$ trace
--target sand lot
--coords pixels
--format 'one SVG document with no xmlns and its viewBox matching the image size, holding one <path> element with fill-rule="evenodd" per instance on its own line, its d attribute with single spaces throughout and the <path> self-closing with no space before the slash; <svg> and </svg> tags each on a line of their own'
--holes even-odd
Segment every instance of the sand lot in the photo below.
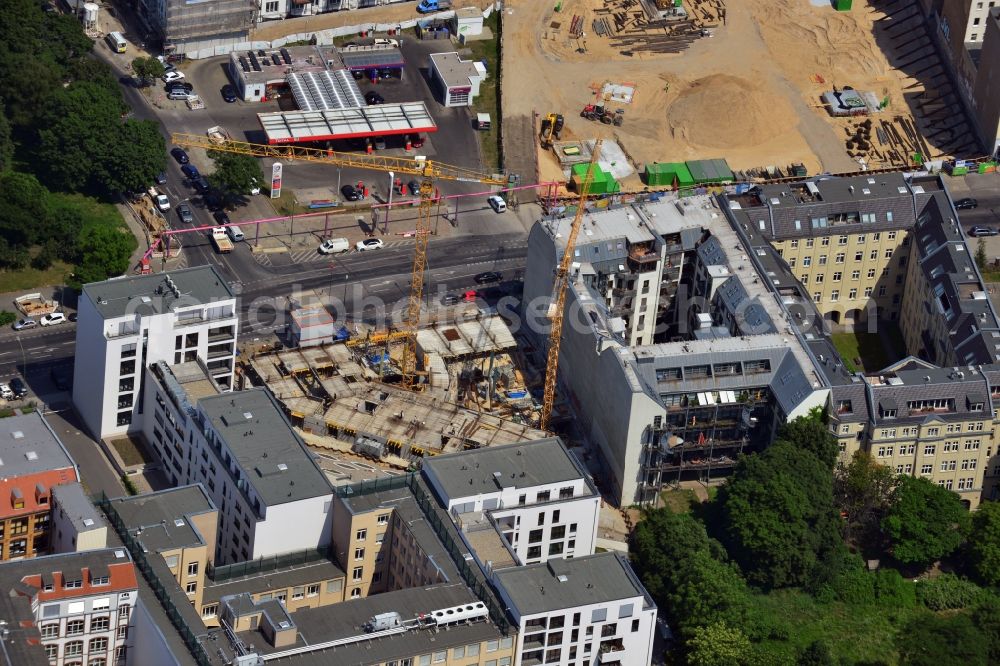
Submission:
<svg viewBox="0 0 1000 666">
<path fill-rule="evenodd" d="M 504 21 L 503 111 L 505 119 L 555 112 L 564 114 L 569 137 L 615 136 L 634 163 L 723 157 L 736 169 L 803 162 L 811 173 L 856 171 L 859 164 L 845 152 L 845 120 L 831 118 L 821 105 L 820 95 L 831 87 L 848 85 L 889 98 L 892 115 L 909 114 L 902 94 L 905 76 L 894 70 L 875 41 L 873 24 L 883 15 L 864 0 L 856 0 L 850 13 L 814 6 L 807 0 L 729 1 L 725 25 L 712 25 L 712 36 L 699 38 L 680 53 L 652 53 L 637 49 L 624 56 L 611 39 L 592 33 L 592 20 L 609 14 L 597 12 L 605 0 L 567 0 L 556 14 L 551 3 L 534 0 L 507 0 Z M 595 92 L 606 82 L 629 82 L 637 88 L 632 103 L 612 106 L 626 109 L 622 127 L 603 126 L 578 117 L 581 107 L 595 100 Z M 558 176 L 558 165 L 552 152 L 539 153 L 540 177 Z M 573 15 L 582 15 L 583 36 L 570 37 L 568 29 Z"/>
</svg>

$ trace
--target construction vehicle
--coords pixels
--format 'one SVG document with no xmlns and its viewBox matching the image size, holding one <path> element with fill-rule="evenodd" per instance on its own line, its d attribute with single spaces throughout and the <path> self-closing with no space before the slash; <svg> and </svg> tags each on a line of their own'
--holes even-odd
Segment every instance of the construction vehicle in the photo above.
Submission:
<svg viewBox="0 0 1000 666">
<path fill-rule="evenodd" d="M 421 178 L 419 190 L 419 205 L 414 235 L 414 256 L 409 297 L 404 324 L 405 343 L 402 356 L 401 373 L 403 384 L 414 389 L 417 382 L 416 334 L 419 326 L 428 244 L 431 232 L 433 211 L 440 197 L 435 190 L 435 179 L 452 180 L 502 186 L 509 185 L 504 175 L 487 175 L 475 170 L 434 162 L 423 157 L 414 158 L 348 153 L 291 145 L 263 145 L 230 139 L 221 144 L 215 144 L 206 136 L 194 134 L 172 134 L 172 143 L 177 146 L 193 147 L 280 160 L 299 160 L 323 163 L 342 168 L 349 167 L 417 176 Z"/>
<path fill-rule="evenodd" d="M 547 149 L 551 147 L 554 140 L 558 140 L 564 125 L 564 119 L 561 114 L 549 113 L 543 119 L 541 123 L 540 142 L 542 148 Z"/>
<path fill-rule="evenodd" d="M 615 126 L 621 126 L 623 123 L 624 113 L 624 109 L 619 109 L 613 112 L 612 110 L 602 105 L 592 104 L 588 104 L 582 109 L 580 116 L 592 121 L 598 121 L 604 124 L 611 124 Z"/>
<path fill-rule="evenodd" d="M 544 386 L 542 411 L 540 417 L 540 429 L 548 431 L 555 400 L 558 366 L 570 269 L 574 258 L 575 243 L 580 231 L 586 210 L 586 204 L 603 141 L 599 138 L 595 144 L 586 174 L 581 180 L 576 212 L 570 228 L 553 284 L 553 297 L 548 309 L 548 318 L 551 324 Z"/>
</svg>

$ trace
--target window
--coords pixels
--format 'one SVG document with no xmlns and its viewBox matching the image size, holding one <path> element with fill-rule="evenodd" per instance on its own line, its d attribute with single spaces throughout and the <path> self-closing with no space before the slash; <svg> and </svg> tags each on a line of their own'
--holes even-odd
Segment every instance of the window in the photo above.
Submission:
<svg viewBox="0 0 1000 666">
<path fill-rule="evenodd" d="M 188 594 L 192 594 L 196 593 L 197 589 L 197 582 L 190 582 L 186 584 L 185 590 Z"/>
<path fill-rule="evenodd" d="M 292 600 L 302 599 L 304 596 L 304 586 L 293 587 Z"/>
<path fill-rule="evenodd" d="M 854 261 L 862 261 L 863 259 L 863 251 L 859 251 L 855 253 Z"/>
<path fill-rule="evenodd" d="M 75 580 L 64 580 L 64 589 L 76 589 L 82 587 L 82 580 L 77 579 Z"/>
<path fill-rule="evenodd" d="M 67 622 L 65 636 L 74 636 L 83 634 L 85 630 L 85 624 L 84 620 L 81 619 L 77 620 L 71 620 Z"/>
<path fill-rule="evenodd" d="M 534 529 L 529 532 L 529 544 L 540 543 L 543 537 L 543 529 Z"/>
<path fill-rule="evenodd" d="M 864 297 L 867 297 L 866 298 L 871 296 L 873 290 L 872 287 L 866 287 L 864 290 Z"/>
<path fill-rule="evenodd" d="M 327 582 L 326 586 L 326 590 L 328 594 L 332 594 L 339 593 L 342 589 L 343 585 L 343 581 L 339 579 L 333 580 Z"/>
<path fill-rule="evenodd" d="M 607 609 L 602 608 L 592 610 L 592 614 L 591 623 L 593 624 L 602 622 L 606 621 L 607 617 Z"/>
<path fill-rule="evenodd" d="M 356 533 L 356 540 L 360 541 L 364 541 L 366 539 L 367 533 L 367 529 L 359 529 Z"/>
<path fill-rule="evenodd" d="M 810 238 L 806 239 L 806 247 L 811 249 L 814 245 L 814 239 Z"/>
<path fill-rule="evenodd" d="M 196 562 L 192 563 L 189 563 L 187 570 L 189 576 L 195 576 L 198 574 L 199 566 L 200 565 Z"/>
<path fill-rule="evenodd" d="M 306 593 L 308 597 L 313 597 L 318 595 L 320 587 L 318 584 L 312 584 L 307 587 L 307 593 Z"/>
<path fill-rule="evenodd" d="M 842 252 L 835 255 L 835 263 L 840 264 L 844 263 L 845 257 L 845 253 Z"/>
<path fill-rule="evenodd" d="M 814 292 L 813 297 L 814 302 L 819 304 L 822 300 L 822 293 L 820 292 Z"/>
<path fill-rule="evenodd" d="M 129 618 L 131 606 L 127 604 L 119 606 L 119 622 L 127 622 Z"/>
<path fill-rule="evenodd" d="M 99 637 L 90 640 L 89 647 L 89 653 L 91 654 L 95 653 L 106 652 L 108 647 L 108 639 L 105 637 Z"/>
<path fill-rule="evenodd" d="M 386 513 L 384 514 L 380 514 L 377 518 L 377 525 L 384 525 L 388 524 L 390 514 Z"/>
<path fill-rule="evenodd" d="M 842 272 L 834 272 L 832 276 L 832 281 L 837 282 L 841 281 L 842 277 Z"/>
<path fill-rule="evenodd" d="M 109 616 L 99 616 L 91 618 L 90 631 L 92 633 L 108 631 L 110 624 L 110 620 Z"/>
<path fill-rule="evenodd" d="M 815 276 L 815 282 L 818 283 L 823 283 L 825 276 L 824 274 L 820 273 Z"/>
<path fill-rule="evenodd" d="M 930 464 L 925 464 L 921 466 L 921 474 L 931 474 L 932 472 L 933 466 Z"/>
<path fill-rule="evenodd" d="M 827 255 L 820 255 L 818 258 L 818 265 L 823 266 L 827 264 Z"/>
<path fill-rule="evenodd" d="M 838 245 L 847 245 L 848 241 L 848 237 L 846 236 L 840 236 L 838 239 Z"/>
<path fill-rule="evenodd" d="M 50 644 L 44 646 L 45 650 L 46 656 L 50 661 L 56 660 L 58 658 L 58 654 L 59 648 L 58 644 Z"/>
<path fill-rule="evenodd" d="M 803 267 L 807 267 L 811 266 L 811 264 L 812 258 L 807 256 L 808 257 L 803 257 L 802 261 L 802 265 Z"/>
<path fill-rule="evenodd" d="M 352 572 L 352 581 L 361 581 L 363 577 L 363 567 L 355 567 Z"/>
<path fill-rule="evenodd" d="M 872 250 L 869 255 L 871 260 L 876 260 L 878 257 L 878 250 Z"/>
<path fill-rule="evenodd" d="M 364 559 L 365 553 L 365 548 L 356 548 L 354 552 L 354 560 L 360 560 Z"/>
<path fill-rule="evenodd" d="M 279 2 L 275 0 L 271 0 L 266 2 L 263 10 L 267 13 L 276 13 L 278 10 Z"/>
<path fill-rule="evenodd" d="M 857 298 L 857 294 L 858 290 L 855 288 L 853 288 L 849 290 L 849 294 L 848 298 L 852 300 Z"/>
<path fill-rule="evenodd" d="M 550 497 L 550 491 L 546 490 L 547 491 L 538 492 L 536 496 L 536 502 L 544 502 L 549 501 Z"/>
<path fill-rule="evenodd" d="M 877 452 L 878 457 L 890 457 L 893 455 L 894 447 L 892 446 L 879 446 Z"/>
<path fill-rule="evenodd" d="M 897 232 L 893 231 L 887 233 L 887 240 L 892 241 L 896 239 Z M 892 216 L 891 212 L 887 214 L 887 221 L 892 221 Z"/>
<path fill-rule="evenodd" d="M 935 455 L 936 445 L 932 444 L 928 444 L 924 446 L 923 455 L 927 456 L 931 456 Z"/>
<path fill-rule="evenodd" d="M 830 299 L 833 303 L 834 302 L 838 301 L 839 297 L 839 290 L 834 290 L 831 292 Z"/>
<path fill-rule="evenodd" d="M 360 588 L 353 588 L 350 593 L 350 598 L 354 599 L 359 598 L 360 598 L 361 594 Z"/>
<path fill-rule="evenodd" d="M 941 471 L 955 471 L 957 468 L 957 461 L 952 460 L 950 461 L 942 461 L 940 468 Z"/>
<path fill-rule="evenodd" d="M 203 607 L 202 612 L 202 618 L 211 618 L 216 617 L 218 610 L 218 604 L 211 604 Z"/>
<path fill-rule="evenodd" d="M 851 278 L 853 280 L 859 280 L 860 278 L 860 271 L 854 270 L 856 271 L 852 271 Z"/>
<path fill-rule="evenodd" d="M 83 641 L 72 641 L 65 644 L 64 651 L 64 657 L 69 657 L 82 656 L 83 652 Z"/>
</svg>

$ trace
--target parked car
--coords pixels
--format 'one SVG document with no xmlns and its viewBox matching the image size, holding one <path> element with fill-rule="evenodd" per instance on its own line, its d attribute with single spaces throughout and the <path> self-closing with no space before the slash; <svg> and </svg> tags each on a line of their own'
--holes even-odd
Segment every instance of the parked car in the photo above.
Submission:
<svg viewBox="0 0 1000 666">
<path fill-rule="evenodd" d="M 352 185 L 348 184 L 341 187 L 341 193 L 346 201 L 357 201 L 363 199 L 363 193 L 359 189 Z"/>
<path fill-rule="evenodd" d="M 261 191 L 261 189 L 256 179 L 251 179 L 250 195 L 254 196 L 259 195 Z"/>
<path fill-rule="evenodd" d="M 169 100 L 178 101 L 186 101 L 197 98 L 197 95 L 192 91 L 181 89 L 175 89 L 168 92 L 167 97 Z"/>
<path fill-rule="evenodd" d="M 364 251 L 380 249 L 385 245 L 381 238 L 370 238 L 358 242 L 356 245 L 356 251 Z"/>
<path fill-rule="evenodd" d="M 230 84 L 225 84 L 221 90 L 221 94 L 224 100 L 228 103 L 232 103 L 237 101 L 237 92 L 234 86 Z"/>
<path fill-rule="evenodd" d="M 368 105 L 376 105 L 383 104 L 385 101 L 384 97 L 375 91 L 370 91 L 365 94 L 365 100 Z"/>
<path fill-rule="evenodd" d="M 959 199 L 954 202 L 955 208 L 959 210 L 969 210 L 974 209 L 978 207 L 978 202 L 975 198 L 968 197 Z"/>
<path fill-rule="evenodd" d="M 166 184 L 167 180 L 167 173 L 164 171 L 162 171 L 157 174 L 156 179 L 156 183 L 161 185 Z"/>
<path fill-rule="evenodd" d="M 234 243 L 241 242 L 245 240 L 245 236 L 239 226 L 235 225 L 231 225 L 226 227 L 226 232 L 229 237 Z M 226 217 L 228 221 L 228 216 L 226 216 Z"/>
<path fill-rule="evenodd" d="M 347 238 L 331 238 L 323 241 L 317 250 L 321 254 L 343 253 L 350 251 L 350 244 Z"/>
<path fill-rule="evenodd" d="M 969 234 L 974 237 L 993 236 L 998 234 L 998 230 L 995 228 L 983 226 L 975 226 L 970 229 Z"/>
<path fill-rule="evenodd" d="M 213 217 L 219 225 L 225 225 L 231 223 L 231 220 L 228 215 L 224 210 L 217 210 L 213 212 Z"/>
<path fill-rule="evenodd" d="M 396 39 L 388 38 L 375 38 L 372 43 L 377 46 L 387 46 L 395 48 L 399 48 L 399 43 Z"/>
<path fill-rule="evenodd" d="M 189 158 L 187 154 L 181 147 L 176 147 L 171 149 L 170 153 L 179 164 L 184 165 L 189 164 Z"/>
<path fill-rule="evenodd" d="M 170 202 L 168 197 L 164 194 L 157 194 L 155 197 L 155 202 L 158 209 L 162 212 L 164 212 L 170 209 Z"/>
<path fill-rule="evenodd" d="M 174 81 L 178 81 L 185 78 L 185 76 L 182 72 L 174 70 L 165 72 L 162 78 L 164 82 L 169 83 Z"/>
<path fill-rule="evenodd" d="M 10 389 L 18 399 L 25 397 L 28 393 L 27 387 L 21 379 L 15 376 L 10 382 Z"/>
<path fill-rule="evenodd" d="M 480 285 L 489 284 L 499 282 L 502 280 L 502 273 L 495 271 L 489 271 L 480 273 L 474 276 L 474 281 Z"/>
<path fill-rule="evenodd" d="M 178 215 L 182 223 L 187 224 L 192 224 L 194 221 L 193 213 L 190 207 L 187 203 L 182 203 L 177 208 Z"/>
<path fill-rule="evenodd" d="M 216 193 L 208 192 L 203 195 L 203 200 L 206 208 L 212 212 L 223 209 L 223 202 L 221 197 Z"/>
<path fill-rule="evenodd" d="M 9 385 L 6 383 L 0 383 L 0 398 L 10 401 L 15 399 L 15 396 Z"/>
<path fill-rule="evenodd" d="M 507 208 L 506 203 L 503 198 L 498 195 L 491 195 L 488 199 L 488 203 L 493 210 L 497 213 L 501 213 L 505 212 Z"/>
<path fill-rule="evenodd" d="M 447 306 L 454 305 L 460 302 L 460 297 L 455 294 L 445 294 L 441 300 L 441 304 Z"/>
<path fill-rule="evenodd" d="M 186 81 L 175 81 L 170 83 L 166 84 L 165 88 L 168 93 L 175 90 L 182 90 L 190 92 L 193 92 L 193 84 Z"/>
<path fill-rule="evenodd" d="M 182 173 L 188 178 L 192 180 L 196 179 L 200 177 L 200 173 L 197 167 L 193 165 L 189 164 L 184 164 L 181 168 Z"/>
<path fill-rule="evenodd" d="M 416 180 L 412 180 L 407 183 L 407 187 L 409 194 L 415 196 L 419 194 L 420 190 L 420 184 Z"/>
<path fill-rule="evenodd" d="M 60 312 L 52 312 L 41 317 L 40 324 L 44 327 L 56 325 L 67 322 L 65 313 Z"/>
<path fill-rule="evenodd" d="M 192 184 L 196 190 L 198 192 L 203 194 L 209 191 L 210 187 L 209 183 L 205 177 L 200 175 L 192 180 Z"/>
<path fill-rule="evenodd" d="M 78 318 L 78 314 L 77 312 L 73 312 L 68 315 L 69 322 L 76 322 Z"/>
</svg>

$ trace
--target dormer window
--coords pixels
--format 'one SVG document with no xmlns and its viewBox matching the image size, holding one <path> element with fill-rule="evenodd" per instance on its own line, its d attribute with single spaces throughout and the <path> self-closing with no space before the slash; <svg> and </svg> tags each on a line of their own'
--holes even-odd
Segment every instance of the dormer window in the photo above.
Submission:
<svg viewBox="0 0 1000 666">
<path fill-rule="evenodd" d="M 849 400 L 842 400 L 837 403 L 837 407 L 836 409 L 838 414 L 849 414 L 853 413 L 852 406 L 852 402 Z"/>
</svg>

